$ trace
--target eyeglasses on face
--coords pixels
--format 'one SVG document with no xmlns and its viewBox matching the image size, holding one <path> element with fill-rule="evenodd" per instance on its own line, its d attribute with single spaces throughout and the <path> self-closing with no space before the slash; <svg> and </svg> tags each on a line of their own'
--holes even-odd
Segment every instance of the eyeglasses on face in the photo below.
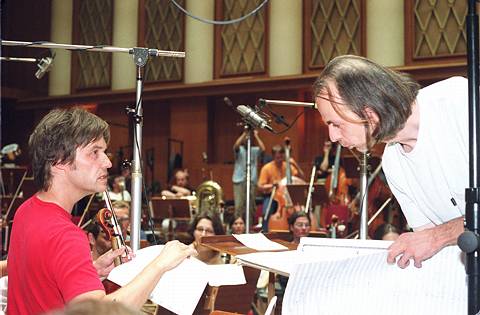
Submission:
<svg viewBox="0 0 480 315">
<path fill-rule="evenodd" d="M 214 234 L 216 233 L 212 230 L 208 228 L 203 227 L 199 226 L 201 227 L 196 227 L 196 229 L 195 230 L 200 233 L 210 234 Z"/>
<path fill-rule="evenodd" d="M 309 228 L 311 226 L 310 223 L 305 223 L 297 222 L 299 223 L 295 223 L 294 226 L 298 228 Z"/>
</svg>

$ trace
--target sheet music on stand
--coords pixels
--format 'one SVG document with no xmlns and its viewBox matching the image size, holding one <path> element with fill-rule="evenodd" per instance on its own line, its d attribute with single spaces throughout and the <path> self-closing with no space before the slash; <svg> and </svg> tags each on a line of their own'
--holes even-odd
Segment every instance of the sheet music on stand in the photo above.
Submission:
<svg viewBox="0 0 480 315">
<path fill-rule="evenodd" d="M 185 260 L 172 270 L 166 272 L 160 279 L 151 294 L 150 300 L 177 314 L 184 314 L 189 315 L 193 313 L 202 295 L 207 284 L 218 286 L 240 285 L 246 283 L 244 272 L 242 267 L 233 264 L 229 265 L 208 265 L 192 257 Z M 132 280 L 153 260 L 154 260 L 163 249 L 164 245 L 155 245 L 140 250 L 136 252 L 136 256 L 133 260 L 115 267 L 108 276 L 109 280 L 121 286 L 128 284 Z"/>
<path fill-rule="evenodd" d="M 313 253 L 318 257 L 317 261 L 299 259 L 290 276 L 283 302 L 282 314 L 431 314 L 464 314 L 467 310 L 467 289 L 464 266 L 461 252 L 457 246 L 448 246 L 424 263 L 421 269 L 413 267 L 413 263 L 405 269 L 386 263 L 387 249 L 391 242 L 382 241 L 303 238 L 297 251 L 311 257 Z"/>
</svg>

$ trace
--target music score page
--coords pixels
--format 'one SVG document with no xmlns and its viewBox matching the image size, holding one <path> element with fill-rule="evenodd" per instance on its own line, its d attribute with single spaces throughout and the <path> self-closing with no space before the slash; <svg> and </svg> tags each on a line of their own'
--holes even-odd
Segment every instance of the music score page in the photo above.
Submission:
<svg viewBox="0 0 480 315">
<path fill-rule="evenodd" d="M 436 255 L 423 263 L 423 267 L 419 269 L 413 266 L 413 262 L 405 269 L 386 263 L 387 249 L 391 242 L 376 241 L 321 239 L 304 238 L 298 248 L 298 262 L 291 272 L 283 302 L 282 314 L 397 314 L 467 314 L 467 287 L 465 270 L 461 251 L 455 246 L 446 247 Z M 318 261 L 312 261 L 312 256 L 318 256 Z M 302 260 L 301 256 L 306 254 L 307 260 Z"/>
<path fill-rule="evenodd" d="M 213 286 L 232 285 L 245 284 L 246 282 L 242 266 L 232 265 L 208 265 L 195 258 L 188 258 L 175 268 L 167 272 L 163 275 L 150 296 L 151 301 L 177 314 L 192 314 L 200 299 L 208 282 Z M 157 245 L 144 248 L 136 252 L 136 257 L 130 262 L 115 267 L 110 273 L 108 277 L 109 280 L 121 286 L 125 285 L 135 278 L 163 249 L 163 245 Z"/>
</svg>

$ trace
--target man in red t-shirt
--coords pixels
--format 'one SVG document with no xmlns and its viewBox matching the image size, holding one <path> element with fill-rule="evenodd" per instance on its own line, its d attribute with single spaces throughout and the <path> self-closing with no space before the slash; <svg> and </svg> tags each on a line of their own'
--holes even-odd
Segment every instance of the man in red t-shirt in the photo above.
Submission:
<svg viewBox="0 0 480 315">
<path fill-rule="evenodd" d="M 8 261 L 8 270 L 9 280 L 7 314 L 37 314 L 63 307 L 66 303 L 90 299 L 107 299 L 119 301 L 139 309 L 146 300 L 163 274 L 176 266 L 187 257 L 196 253 L 193 249 L 177 241 L 167 243 L 161 253 L 132 281 L 112 294 L 106 295 L 98 275 L 105 276 L 112 267 L 113 259 L 123 253 L 125 249 L 120 249 L 102 257 L 93 264 L 87 237 L 84 232 L 71 222 L 71 211 L 78 200 L 90 194 L 105 191 L 107 184 L 108 169 L 112 165 L 105 153 L 110 136 L 108 124 L 98 117 L 82 109 L 54 109 L 42 119 L 30 137 L 29 144 L 35 181 L 39 189 L 38 193 L 20 206 L 14 218 Z"/>
</svg>

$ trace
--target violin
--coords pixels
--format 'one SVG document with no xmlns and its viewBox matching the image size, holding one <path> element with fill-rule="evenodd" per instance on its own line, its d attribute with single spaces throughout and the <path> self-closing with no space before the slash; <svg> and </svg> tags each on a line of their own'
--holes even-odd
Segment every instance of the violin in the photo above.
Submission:
<svg viewBox="0 0 480 315">
<path fill-rule="evenodd" d="M 104 197 L 106 204 L 107 208 L 100 209 L 96 215 L 96 220 L 102 229 L 105 233 L 107 240 L 110 240 L 113 250 L 123 247 L 125 247 L 125 256 L 129 255 L 128 254 L 128 249 L 126 246 L 121 227 L 116 216 L 112 206 L 111 201 L 107 192 L 104 192 Z M 117 266 L 121 264 L 121 257 L 116 257 L 114 261 L 114 265 Z"/>
<path fill-rule="evenodd" d="M 109 197 L 108 192 L 105 191 L 103 194 L 106 205 L 107 208 L 103 208 L 98 211 L 96 215 L 95 219 L 105 233 L 107 240 L 110 240 L 111 244 L 113 250 L 123 247 L 125 247 L 125 253 L 121 257 L 127 257 L 128 253 L 128 247 L 126 246 L 121 227 L 118 222 L 118 220 L 113 209 L 111 201 Z M 107 279 L 102 281 L 104 287 L 107 294 L 111 293 L 119 289 L 121 287 Z M 117 256 L 114 260 L 114 265 L 117 266 L 123 263 L 120 256 Z"/>
</svg>

